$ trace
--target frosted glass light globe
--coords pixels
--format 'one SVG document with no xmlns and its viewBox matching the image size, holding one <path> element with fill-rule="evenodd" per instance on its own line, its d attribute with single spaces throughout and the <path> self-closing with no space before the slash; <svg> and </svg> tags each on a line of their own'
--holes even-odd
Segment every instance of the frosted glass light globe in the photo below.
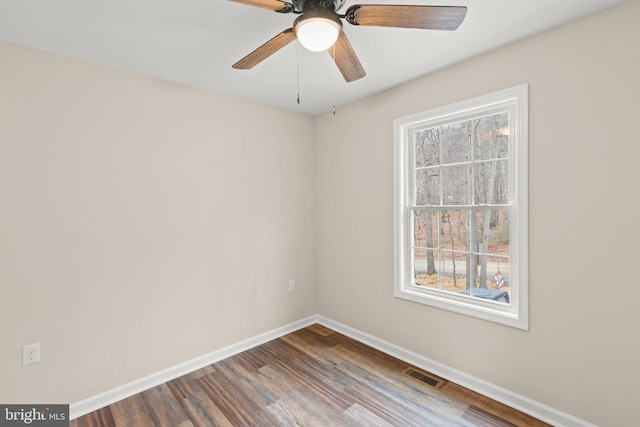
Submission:
<svg viewBox="0 0 640 427">
<path fill-rule="evenodd" d="M 331 47 L 337 40 L 342 30 L 342 25 L 338 18 L 332 19 L 331 15 L 324 16 L 313 13 L 308 13 L 295 20 L 294 29 L 298 41 L 307 49 L 316 52 L 324 51 Z"/>
</svg>

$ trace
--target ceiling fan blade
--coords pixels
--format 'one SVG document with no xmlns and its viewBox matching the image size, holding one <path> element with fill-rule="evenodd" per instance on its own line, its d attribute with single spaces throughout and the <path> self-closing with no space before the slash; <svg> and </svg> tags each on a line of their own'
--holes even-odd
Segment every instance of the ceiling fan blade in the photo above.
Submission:
<svg viewBox="0 0 640 427">
<path fill-rule="evenodd" d="M 250 69 L 264 60 L 296 39 L 295 33 L 292 28 L 290 28 L 280 33 L 264 44 L 255 50 L 233 65 L 232 67 L 238 69 Z"/>
<path fill-rule="evenodd" d="M 441 30 L 454 30 L 458 28 L 466 16 L 467 8 L 463 6 L 423 6 L 415 5 L 411 6 L 407 5 L 353 5 L 346 11 L 345 18 L 348 22 L 354 25 L 411 28 Z"/>
<path fill-rule="evenodd" d="M 334 46 L 328 49 L 338 68 L 347 82 L 355 81 L 365 76 L 366 74 L 357 56 L 344 32 L 341 33 Z"/>
<path fill-rule="evenodd" d="M 278 12 L 287 13 L 292 11 L 293 9 L 292 5 L 283 1 L 277 0 L 231 0 L 231 1 L 239 3 L 262 8 Z"/>
</svg>

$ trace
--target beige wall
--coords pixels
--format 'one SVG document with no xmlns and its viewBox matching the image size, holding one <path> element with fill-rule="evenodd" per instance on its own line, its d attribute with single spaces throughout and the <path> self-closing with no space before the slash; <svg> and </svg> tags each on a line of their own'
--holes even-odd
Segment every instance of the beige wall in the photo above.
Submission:
<svg viewBox="0 0 640 427">
<path fill-rule="evenodd" d="M 0 42 L 0 403 L 72 403 L 314 314 L 314 118 L 15 46 Z M 42 363 L 21 367 L 21 346 L 38 341 L 42 343 Z M 288 279 L 296 279 L 297 292 L 288 293 Z"/>
<path fill-rule="evenodd" d="M 603 427 L 640 425 L 640 410 L 636 401 L 640 379 L 640 339 L 638 334 L 640 289 L 637 277 L 640 195 L 640 128 L 638 124 L 640 91 L 640 25 L 640 1 L 631 2 L 473 59 L 341 109 L 336 116 L 328 114 L 318 119 L 317 170 L 318 312 L 327 317 Z M 526 332 L 393 298 L 392 163 L 392 122 L 395 118 L 523 83 L 530 83 L 529 187 L 530 211 L 530 332 Z"/>
</svg>

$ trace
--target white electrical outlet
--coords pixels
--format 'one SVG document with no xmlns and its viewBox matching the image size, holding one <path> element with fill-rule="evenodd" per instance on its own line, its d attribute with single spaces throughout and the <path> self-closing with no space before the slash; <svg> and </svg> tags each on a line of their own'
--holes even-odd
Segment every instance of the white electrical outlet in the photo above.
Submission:
<svg viewBox="0 0 640 427">
<path fill-rule="evenodd" d="M 295 291 L 295 280 L 291 279 L 293 280 L 289 280 L 288 288 L 289 292 L 291 292 Z"/>
<path fill-rule="evenodd" d="M 23 366 L 28 365 L 34 363 L 40 362 L 40 343 L 35 343 L 33 344 L 26 345 L 22 347 L 22 361 Z"/>
</svg>

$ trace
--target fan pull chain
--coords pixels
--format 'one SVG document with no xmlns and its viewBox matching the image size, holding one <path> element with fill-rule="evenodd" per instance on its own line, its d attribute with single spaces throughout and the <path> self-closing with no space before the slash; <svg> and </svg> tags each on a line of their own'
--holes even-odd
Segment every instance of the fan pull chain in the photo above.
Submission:
<svg viewBox="0 0 640 427">
<path fill-rule="evenodd" d="M 300 44 L 298 41 L 297 46 L 297 96 L 297 104 L 300 105 Z"/>
<path fill-rule="evenodd" d="M 336 78 L 337 65 L 335 64 L 336 52 L 336 44 L 338 43 L 333 43 L 335 44 L 331 47 L 332 51 L 332 57 L 335 61 L 332 61 L 331 72 L 332 80 L 335 84 Z M 334 103 L 332 110 L 332 113 L 335 117 L 336 113 L 336 108 Z"/>
</svg>

